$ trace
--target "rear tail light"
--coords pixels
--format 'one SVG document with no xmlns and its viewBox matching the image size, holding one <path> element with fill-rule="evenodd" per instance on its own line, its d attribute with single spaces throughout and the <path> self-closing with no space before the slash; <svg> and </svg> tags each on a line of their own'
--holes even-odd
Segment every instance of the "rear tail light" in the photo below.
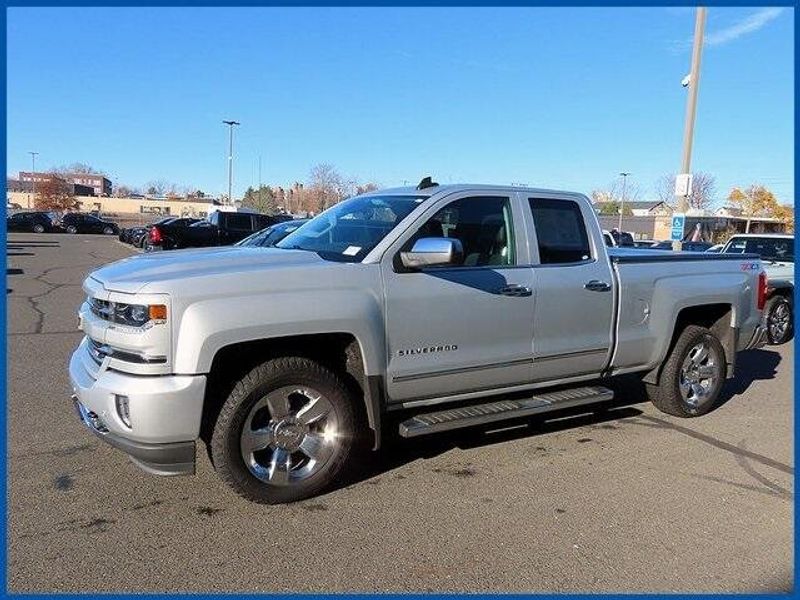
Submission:
<svg viewBox="0 0 800 600">
<path fill-rule="evenodd" d="M 763 310 L 765 306 L 767 297 L 768 283 L 767 274 L 763 271 L 759 273 L 758 281 L 757 300 L 757 306 L 758 310 Z"/>
<path fill-rule="evenodd" d="M 157 226 L 155 226 L 150 229 L 148 236 L 151 244 L 160 244 L 163 239 L 161 232 Z"/>
</svg>

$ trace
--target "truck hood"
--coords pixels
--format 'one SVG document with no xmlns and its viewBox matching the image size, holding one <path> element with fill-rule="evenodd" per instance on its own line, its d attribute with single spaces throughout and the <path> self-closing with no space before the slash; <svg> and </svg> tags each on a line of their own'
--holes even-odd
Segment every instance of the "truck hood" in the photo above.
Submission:
<svg viewBox="0 0 800 600">
<path fill-rule="evenodd" d="M 134 294 L 142 291 L 148 285 L 148 292 L 166 291 L 164 283 L 174 283 L 178 280 L 230 273 L 235 273 L 240 276 L 249 271 L 262 271 L 269 268 L 283 268 L 318 264 L 323 265 L 327 263 L 313 252 L 272 248 L 232 247 L 168 251 L 143 254 L 112 263 L 92 272 L 89 276 L 102 284 L 106 290 Z"/>
</svg>

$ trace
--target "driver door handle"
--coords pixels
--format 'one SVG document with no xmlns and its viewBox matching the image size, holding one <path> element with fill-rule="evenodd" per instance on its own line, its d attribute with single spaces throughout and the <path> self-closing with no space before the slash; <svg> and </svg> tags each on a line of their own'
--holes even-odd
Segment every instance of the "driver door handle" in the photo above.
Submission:
<svg viewBox="0 0 800 600">
<path fill-rule="evenodd" d="M 598 280 L 590 280 L 584 284 L 584 288 L 589 291 L 604 292 L 610 291 L 612 289 L 610 284 L 606 282 Z"/>
<path fill-rule="evenodd" d="M 499 293 L 502 295 L 514 297 L 524 297 L 531 296 L 532 292 L 531 288 L 515 284 L 511 284 L 504 287 L 499 290 Z"/>
</svg>

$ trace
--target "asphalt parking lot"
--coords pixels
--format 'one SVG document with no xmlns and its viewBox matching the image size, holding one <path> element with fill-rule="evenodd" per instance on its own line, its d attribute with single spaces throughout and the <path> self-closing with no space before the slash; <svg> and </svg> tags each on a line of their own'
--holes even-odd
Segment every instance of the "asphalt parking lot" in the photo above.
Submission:
<svg viewBox="0 0 800 600">
<path fill-rule="evenodd" d="M 145 591 L 552 591 L 556 592 L 641 591 L 790 591 L 793 587 L 793 344 L 741 354 L 737 378 L 727 383 L 720 408 L 699 420 L 669 418 L 644 401 L 637 385 L 624 385 L 614 406 L 594 413 L 565 415 L 498 432 L 470 431 L 423 441 L 396 442 L 367 462 L 353 482 L 323 496 L 288 506 L 259 506 L 240 499 L 218 482 L 202 448 L 198 452 L 198 473 L 195 477 L 157 478 L 143 473 L 124 456 L 91 436 L 78 421 L 69 400 L 68 357 L 81 338 L 74 314 L 83 297 L 81 281 L 95 266 L 128 256 L 134 251 L 107 236 L 10 234 L 7 246 L 8 352 L 8 586 L 10 592 Z"/>
</svg>

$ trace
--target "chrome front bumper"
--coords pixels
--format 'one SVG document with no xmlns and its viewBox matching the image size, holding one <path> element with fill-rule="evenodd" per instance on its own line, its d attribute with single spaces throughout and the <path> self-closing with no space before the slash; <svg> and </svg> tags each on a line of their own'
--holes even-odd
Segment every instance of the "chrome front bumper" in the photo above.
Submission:
<svg viewBox="0 0 800 600">
<path fill-rule="evenodd" d="M 75 407 L 82 422 L 96 435 L 111 445 L 126 452 L 140 467 L 151 473 L 163 475 L 194 473 L 195 441 L 199 435 L 206 380 L 205 376 L 146 376 L 132 375 L 109 369 L 107 357 L 100 365 L 91 355 L 85 338 L 70 359 L 69 372 Z"/>
</svg>

